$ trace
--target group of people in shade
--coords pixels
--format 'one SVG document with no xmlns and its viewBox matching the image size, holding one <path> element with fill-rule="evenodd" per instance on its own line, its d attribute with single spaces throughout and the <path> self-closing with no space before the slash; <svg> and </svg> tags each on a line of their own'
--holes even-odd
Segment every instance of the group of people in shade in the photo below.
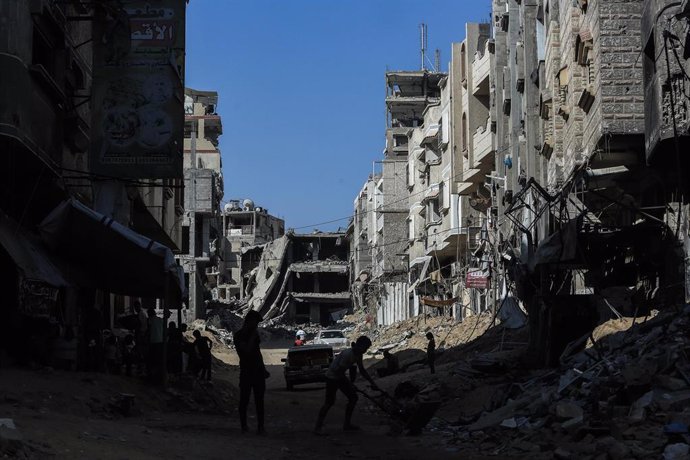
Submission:
<svg viewBox="0 0 690 460">
<path fill-rule="evenodd" d="M 163 354 L 165 349 L 165 364 L 167 372 L 173 375 L 190 374 L 209 382 L 212 374 L 212 357 L 211 352 L 212 342 L 198 331 L 193 332 L 194 342 L 187 342 L 184 337 L 187 330 L 187 324 L 181 324 L 179 328 L 175 322 L 168 322 L 167 334 L 164 334 L 165 318 L 158 317 L 154 308 L 150 308 L 145 312 L 139 303 L 135 303 L 134 308 L 136 319 L 133 333 L 125 337 L 119 350 L 116 346 L 117 342 L 114 336 L 105 340 L 106 365 L 110 371 L 119 370 L 120 365 L 124 365 L 126 375 L 131 376 L 135 365 L 138 369 L 140 374 L 144 375 L 153 381 L 159 381 L 163 370 Z"/>
<path fill-rule="evenodd" d="M 264 398 L 266 386 L 266 380 L 270 375 L 265 366 L 260 348 L 260 337 L 258 331 L 258 326 L 263 317 L 256 311 L 249 311 L 245 317 L 243 325 L 233 336 L 240 363 L 240 374 L 239 381 L 240 393 L 239 414 L 242 433 L 248 431 L 247 410 L 252 392 L 255 400 L 258 434 L 265 434 Z M 326 386 L 325 401 L 318 414 L 314 432 L 322 435 L 325 420 L 330 408 L 334 405 L 338 390 L 348 397 L 343 428 L 346 431 L 356 431 L 360 428 L 352 423 L 352 417 L 358 398 L 357 389 L 354 384 L 358 371 L 370 385 L 372 390 L 380 390 L 363 365 L 363 357 L 372 344 L 371 340 L 365 336 L 360 336 L 349 348 L 342 351 L 334 358 L 326 373 Z M 434 372 L 435 341 L 432 333 L 428 331 L 427 362 L 433 374 Z M 397 359 L 386 350 L 384 356 L 390 364 L 391 357 Z"/>
</svg>

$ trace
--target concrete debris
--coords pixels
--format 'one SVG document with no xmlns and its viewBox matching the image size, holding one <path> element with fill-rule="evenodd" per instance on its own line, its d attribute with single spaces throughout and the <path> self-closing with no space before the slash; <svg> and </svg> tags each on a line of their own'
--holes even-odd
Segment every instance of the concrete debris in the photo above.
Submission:
<svg viewBox="0 0 690 460">
<path fill-rule="evenodd" d="M 556 416 L 561 420 L 567 420 L 577 418 L 582 418 L 583 414 L 583 411 L 581 407 L 575 403 L 571 401 L 562 401 L 556 404 Z"/>
<path fill-rule="evenodd" d="M 663 460 L 687 460 L 690 456 L 690 445 L 683 443 L 677 443 L 675 444 L 670 444 L 664 449 L 663 456 Z"/>
<path fill-rule="evenodd" d="M 525 366 L 510 366 L 516 359 L 490 348 L 487 338 L 460 348 L 466 351 L 452 369 L 462 362 L 474 374 L 454 374 L 448 369 L 444 382 L 450 387 L 453 377 L 467 385 L 463 390 L 446 390 L 444 406 L 439 415 L 448 420 L 456 420 L 448 442 L 470 456 L 493 451 L 500 457 L 517 458 L 527 455 L 537 458 L 604 459 L 660 458 L 690 458 L 690 385 L 688 378 L 690 339 L 690 312 L 679 313 L 669 311 L 634 321 L 627 318 L 611 320 L 611 324 L 599 328 L 594 348 L 585 347 L 565 357 L 561 369 L 528 370 Z M 630 329 L 618 329 L 621 324 L 631 325 Z M 407 330 L 403 324 L 397 334 Z"/>
</svg>

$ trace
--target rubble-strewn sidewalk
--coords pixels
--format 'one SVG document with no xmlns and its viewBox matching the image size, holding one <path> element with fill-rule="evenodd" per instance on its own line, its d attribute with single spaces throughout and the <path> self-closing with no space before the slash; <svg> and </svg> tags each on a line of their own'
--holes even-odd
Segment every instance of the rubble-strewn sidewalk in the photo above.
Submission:
<svg viewBox="0 0 690 460">
<path fill-rule="evenodd" d="M 446 332 L 459 346 L 448 340 L 441 365 L 433 377 L 423 366 L 407 368 L 407 372 L 382 379 L 380 383 L 391 391 L 402 384 L 437 388 L 444 403 L 429 429 L 444 434 L 449 448 L 470 455 L 487 455 L 505 458 L 603 459 L 655 458 L 676 459 L 689 458 L 690 442 L 690 305 L 682 311 L 655 312 L 646 318 L 612 320 L 600 325 L 588 339 L 581 341 L 580 351 L 567 351 L 561 358 L 561 366 L 556 369 L 529 370 L 522 360 L 526 330 L 505 333 L 498 327 L 487 329 L 491 323 L 491 315 L 482 317 L 467 344 L 461 344 L 461 339 L 467 339 L 476 318 L 471 318 L 458 325 L 440 318 L 427 319 L 426 326 L 414 328 L 414 322 L 407 321 L 387 328 L 369 330 L 377 347 L 390 347 L 402 357 L 421 345 L 424 330 L 431 330 L 439 338 Z M 359 327 L 350 332 L 354 335 L 365 331 Z"/>
</svg>

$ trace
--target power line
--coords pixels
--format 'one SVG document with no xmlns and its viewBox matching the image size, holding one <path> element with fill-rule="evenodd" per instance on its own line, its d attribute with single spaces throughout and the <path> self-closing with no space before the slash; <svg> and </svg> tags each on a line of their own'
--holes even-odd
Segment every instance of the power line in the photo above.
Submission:
<svg viewBox="0 0 690 460">
<path fill-rule="evenodd" d="M 351 219 L 359 215 L 366 215 L 375 212 L 382 212 L 373 208 L 372 210 L 366 210 L 359 213 L 354 213 L 344 217 L 338 218 L 323 222 L 309 225 L 305 225 L 297 227 L 290 227 L 295 230 L 316 227 L 320 225 L 323 225 Z M 427 188 L 418 192 L 410 194 L 400 199 L 387 203 L 385 203 L 381 206 L 388 206 L 402 202 L 407 201 L 412 197 L 427 193 L 429 186 Z M 509 146 L 494 152 L 494 155 L 502 153 L 513 148 L 513 146 Z M 456 179 L 464 174 L 464 171 L 448 178 L 448 180 Z"/>
</svg>

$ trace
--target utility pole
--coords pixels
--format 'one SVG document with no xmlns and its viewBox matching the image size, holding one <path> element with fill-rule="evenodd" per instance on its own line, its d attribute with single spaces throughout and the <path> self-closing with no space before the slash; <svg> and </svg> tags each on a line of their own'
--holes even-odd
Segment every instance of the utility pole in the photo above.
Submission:
<svg viewBox="0 0 690 460">
<path fill-rule="evenodd" d="M 190 199 L 189 224 L 189 253 L 190 257 L 189 278 L 189 303 L 188 308 L 192 322 L 198 318 L 197 291 L 197 281 L 196 238 L 196 151 L 197 129 L 197 119 L 192 120 L 191 139 L 191 151 L 190 153 L 191 167 L 189 171 L 190 175 L 191 196 Z"/>
</svg>

